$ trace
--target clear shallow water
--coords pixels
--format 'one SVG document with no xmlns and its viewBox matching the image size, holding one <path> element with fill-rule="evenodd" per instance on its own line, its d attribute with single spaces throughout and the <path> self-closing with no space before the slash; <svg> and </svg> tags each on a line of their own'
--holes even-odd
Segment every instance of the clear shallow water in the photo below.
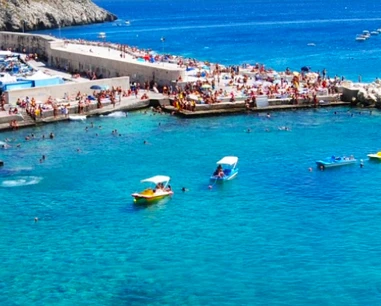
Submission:
<svg viewBox="0 0 381 306">
<path fill-rule="evenodd" d="M 126 117 L 108 117 L 92 118 L 86 122 L 68 122 L 1 134 L 2 139 L 11 138 L 11 148 L 0 152 L 6 164 L 0 171 L 1 237 L 0 302 L 4 305 L 239 305 L 318 305 L 331 303 L 337 305 L 378 305 L 381 299 L 380 256 L 380 194 L 381 164 L 367 161 L 366 154 L 380 150 L 378 127 L 381 114 L 337 108 L 273 113 L 270 118 L 256 114 L 188 120 L 166 115 L 131 113 Z M 130 194 L 140 189 L 140 180 L 155 174 L 170 174 L 175 194 L 171 199 L 149 206 L 134 206 Z M 210 190 L 208 178 L 218 159 L 226 155 L 239 155 L 240 173 L 236 179 L 225 185 L 215 185 Z M 364 159 L 365 166 L 361 169 L 359 164 L 321 172 L 316 169 L 314 161 L 333 154 L 345 154 Z M 40 140 L 42 134 L 56 133 L 55 139 Z M 32 133 L 40 139 L 26 142 L 23 137 Z M 279 131 L 278 126 L 288 125 L 292 131 Z M 38 161 L 44 153 L 47 157 L 44 163 Z M 91 121 L 95 127 L 84 131 Z M 122 136 L 111 135 L 115 128 Z M 184 185 L 189 192 L 180 192 Z"/>
<path fill-rule="evenodd" d="M 69 38 L 81 38 L 89 40 L 97 40 L 98 32 L 105 32 L 108 41 L 127 44 L 141 48 L 149 48 L 157 51 L 221 63 L 228 65 L 259 62 L 278 70 L 292 69 L 297 70 L 306 65 L 317 71 L 326 68 L 329 76 L 339 75 L 356 82 L 360 74 L 363 81 L 369 82 L 380 76 L 381 58 L 381 35 L 375 36 L 363 43 L 355 42 L 355 36 L 365 30 L 371 31 L 381 27 L 381 7 L 374 1 L 357 1 L 351 0 L 325 1 L 275 1 L 253 0 L 233 1 L 221 0 L 199 1 L 201 0 L 171 2 L 164 0 L 147 1 L 97 0 L 97 4 L 118 15 L 121 25 L 126 19 L 131 22 L 131 26 L 116 26 L 117 22 L 44 31 L 41 32 Z M 161 42 L 161 37 L 165 37 L 165 43 Z"/>
</svg>

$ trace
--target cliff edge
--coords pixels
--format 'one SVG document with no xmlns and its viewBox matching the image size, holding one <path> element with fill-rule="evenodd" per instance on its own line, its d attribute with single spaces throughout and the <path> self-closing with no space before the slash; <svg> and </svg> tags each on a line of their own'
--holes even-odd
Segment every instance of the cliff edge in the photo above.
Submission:
<svg viewBox="0 0 381 306">
<path fill-rule="evenodd" d="M 90 0 L 0 0 L 0 31 L 12 31 L 19 32 L 71 26 L 105 22 L 108 21 L 113 21 L 118 18 L 113 14 L 99 7 Z"/>
</svg>

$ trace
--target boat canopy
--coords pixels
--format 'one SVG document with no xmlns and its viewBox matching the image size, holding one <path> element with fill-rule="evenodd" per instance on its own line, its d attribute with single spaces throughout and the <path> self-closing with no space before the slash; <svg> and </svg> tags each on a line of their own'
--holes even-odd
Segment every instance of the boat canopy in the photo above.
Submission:
<svg viewBox="0 0 381 306">
<path fill-rule="evenodd" d="M 224 157 L 220 160 L 217 162 L 217 165 L 221 164 L 221 165 L 225 164 L 223 165 L 231 165 L 231 166 L 235 165 L 238 161 L 238 157 L 234 156 L 226 156 Z"/>
<path fill-rule="evenodd" d="M 159 175 L 157 175 L 143 180 L 140 182 L 148 182 L 156 184 L 161 183 L 167 182 L 171 179 L 170 178 L 169 176 Z"/>
</svg>

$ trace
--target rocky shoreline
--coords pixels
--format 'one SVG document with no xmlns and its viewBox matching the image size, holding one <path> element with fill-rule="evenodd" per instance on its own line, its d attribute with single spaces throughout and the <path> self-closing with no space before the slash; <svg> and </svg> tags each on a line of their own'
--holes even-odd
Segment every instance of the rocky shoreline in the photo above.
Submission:
<svg viewBox="0 0 381 306">
<path fill-rule="evenodd" d="M 0 31 L 25 32 L 25 31 L 38 30 L 96 23 L 108 22 L 116 20 L 117 16 L 99 7 L 90 0 L 62 0 L 58 1 L 46 0 L 42 1 L 36 0 L 0 0 Z"/>
</svg>

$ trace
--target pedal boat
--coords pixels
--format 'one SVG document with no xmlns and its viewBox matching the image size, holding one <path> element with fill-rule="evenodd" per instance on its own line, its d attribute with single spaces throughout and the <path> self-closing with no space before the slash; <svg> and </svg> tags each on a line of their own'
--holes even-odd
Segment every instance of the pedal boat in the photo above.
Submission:
<svg viewBox="0 0 381 306">
<path fill-rule="evenodd" d="M 234 156 L 226 156 L 217 162 L 217 168 L 210 178 L 210 180 L 219 181 L 217 182 L 222 182 L 231 180 L 237 176 L 238 172 L 237 164 L 238 162 L 238 157 Z"/>
<path fill-rule="evenodd" d="M 145 202 L 150 202 L 160 200 L 166 197 L 173 195 L 173 192 L 169 184 L 170 176 L 158 175 L 143 180 L 140 182 L 145 183 L 149 183 L 151 186 L 147 188 L 140 192 L 133 193 L 132 196 L 134 198 L 134 202 L 144 203 Z"/>
<path fill-rule="evenodd" d="M 332 156 L 332 157 L 321 160 L 316 161 L 316 163 L 319 168 L 323 167 L 323 169 L 328 168 L 342 166 L 354 164 L 358 161 L 352 156 L 348 157 L 342 156 L 344 157 L 338 157 Z"/>
<path fill-rule="evenodd" d="M 370 159 L 379 160 L 381 161 L 381 151 L 378 152 L 374 154 L 369 154 L 367 155 Z"/>
</svg>

